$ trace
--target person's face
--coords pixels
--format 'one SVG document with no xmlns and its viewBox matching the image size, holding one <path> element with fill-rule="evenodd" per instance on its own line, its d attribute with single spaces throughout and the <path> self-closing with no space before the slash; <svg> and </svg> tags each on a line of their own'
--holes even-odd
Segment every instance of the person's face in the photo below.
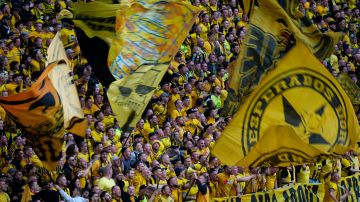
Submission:
<svg viewBox="0 0 360 202">
<path fill-rule="evenodd" d="M 96 202 L 94 201 L 99 201 L 99 199 L 100 199 L 98 194 L 97 193 L 93 194 L 93 196 L 91 197 L 91 201 Z"/>
<path fill-rule="evenodd" d="M 15 179 L 20 180 L 22 180 L 23 175 L 22 172 L 16 172 L 15 177 Z"/>
<path fill-rule="evenodd" d="M 98 186 L 96 186 L 93 188 L 93 192 L 99 194 L 101 190 L 100 189 Z"/>
<path fill-rule="evenodd" d="M 145 144 L 144 149 L 145 152 L 150 153 L 152 149 L 150 144 Z"/>
<path fill-rule="evenodd" d="M 186 158 L 184 161 L 184 165 L 187 167 L 191 165 L 192 163 L 191 159 L 190 158 Z"/>
<path fill-rule="evenodd" d="M 176 107 L 179 108 L 183 108 L 183 104 L 181 100 L 177 100 L 176 103 Z"/>
<path fill-rule="evenodd" d="M 6 182 L 4 181 L 0 181 L 0 190 L 3 192 L 7 192 L 8 188 L 8 186 Z"/>
<path fill-rule="evenodd" d="M 27 11 L 30 9 L 30 4 L 27 3 L 23 5 L 23 9 Z"/>
<path fill-rule="evenodd" d="M 103 122 L 99 122 L 97 126 L 97 129 L 102 132 L 104 132 L 104 123 Z"/>
<path fill-rule="evenodd" d="M 165 154 L 162 159 L 163 163 L 168 164 L 170 164 L 170 160 L 169 156 Z"/>
<path fill-rule="evenodd" d="M 110 194 L 108 193 L 106 193 L 104 197 L 105 200 L 110 202 L 112 198 Z"/>
<path fill-rule="evenodd" d="M 203 22 L 206 23 L 210 22 L 209 21 L 209 15 L 206 14 L 203 18 Z"/>
<path fill-rule="evenodd" d="M 170 195 L 171 194 L 171 190 L 170 190 L 169 186 L 166 186 L 163 191 L 165 195 Z"/>
<path fill-rule="evenodd" d="M 72 166 L 75 166 L 76 165 L 76 161 L 75 157 L 70 157 L 68 160 L 68 164 Z"/>
<path fill-rule="evenodd" d="M 130 157 L 131 153 L 131 150 L 128 148 L 127 148 L 124 154 L 125 157 Z"/>
<path fill-rule="evenodd" d="M 100 144 L 94 149 L 98 152 L 99 152 L 103 149 L 103 145 L 101 144 Z"/>
<path fill-rule="evenodd" d="M 138 152 L 142 153 L 143 151 L 143 147 L 141 143 L 137 143 L 139 144 L 136 144 L 136 148 L 135 148 Z"/>
<path fill-rule="evenodd" d="M 25 155 L 30 156 L 34 155 L 33 154 L 33 149 L 32 148 L 28 148 L 25 152 Z"/>
<path fill-rule="evenodd" d="M 153 116 L 151 120 L 152 123 L 154 124 L 158 124 L 158 120 L 157 116 Z"/>
<path fill-rule="evenodd" d="M 198 145 L 199 149 L 203 149 L 205 146 L 205 141 L 204 140 L 200 140 L 199 143 L 199 147 Z"/>
<path fill-rule="evenodd" d="M 103 99 L 102 95 L 98 95 L 100 94 L 96 95 L 96 102 L 101 104 L 102 102 L 103 104 Z"/>
<path fill-rule="evenodd" d="M 78 178 L 75 182 L 75 187 L 80 187 L 80 180 Z"/>
<path fill-rule="evenodd" d="M 108 158 L 108 153 L 106 152 L 102 152 L 101 155 L 101 159 L 103 160 L 107 160 Z"/>
<path fill-rule="evenodd" d="M 79 162 L 80 167 L 85 168 L 87 167 L 87 163 L 85 159 L 81 158 L 80 157 Z"/>
<path fill-rule="evenodd" d="M 35 30 L 39 32 L 42 31 L 42 24 L 38 23 L 36 23 L 35 26 Z"/>
<path fill-rule="evenodd" d="M 153 146 L 152 146 L 154 151 L 158 151 L 159 147 L 159 143 L 154 143 Z M 153 135 L 153 137 L 154 137 L 154 136 Z"/>
<path fill-rule="evenodd" d="M 119 186 L 115 186 L 113 189 L 113 195 L 116 197 L 120 197 L 121 195 L 121 190 Z"/>
<path fill-rule="evenodd" d="M 143 129 L 144 127 L 144 121 L 142 118 L 138 123 L 137 125 L 139 129 Z"/>
<path fill-rule="evenodd" d="M 130 173 L 128 175 L 129 179 L 133 179 L 133 178 L 135 174 L 136 173 L 132 170 L 128 172 Z"/>
<path fill-rule="evenodd" d="M 66 180 L 65 176 L 61 176 L 63 177 L 60 177 L 59 181 L 59 185 L 64 187 L 67 186 L 67 178 Z"/>
<path fill-rule="evenodd" d="M 110 138 L 114 137 L 115 132 L 113 128 L 111 128 L 107 130 L 107 136 Z"/>
<path fill-rule="evenodd" d="M 135 188 L 133 186 L 129 186 L 128 189 L 128 193 L 130 196 L 134 196 L 135 194 Z"/>
<path fill-rule="evenodd" d="M 222 13 L 222 14 L 224 17 L 228 17 L 228 13 L 229 14 L 227 9 L 224 9 Z"/>
</svg>

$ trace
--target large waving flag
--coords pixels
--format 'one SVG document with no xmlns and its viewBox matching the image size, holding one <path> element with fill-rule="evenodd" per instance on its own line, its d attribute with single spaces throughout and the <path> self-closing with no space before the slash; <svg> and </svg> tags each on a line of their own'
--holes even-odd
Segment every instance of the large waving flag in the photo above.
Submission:
<svg viewBox="0 0 360 202">
<path fill-rule="evenodd" d="M 342 154 L 350 149 L 356 148 L 356 143 L 359 135 L 357 118 L 350 100 L 338 82 L 301 41 L 297 41 L 295 47 L 279 60 L 274 70 L 270 71 L 260 82 L 258 86 L 243 103 L 231 122 L 226 128 L 211 152 L 224 163 L 230 165 L 254 166 L 273 165 L 285 166 L 292 163 L 293 165 L 317 161 L 323 155 L 335 155 Z"/>
<path fill-rule="evenodd" d="M 72 76 L 70 68 L 64 59 L 50 63 L 36 82 L 32 85 L 30 89 L 24 92 L 12 96 L 0 98 L 0 104 L 6 111 L 10 117 L 25 134 L 27 138 L 32 145 L 35 152 L 42 162 L 44 167 L 49 170 L 54 170 L 58 163 L 58 161 L 61 157 L 61 151 L 63 143 L 63 137 L 65 130 L 80 136 L 84 136 L 86 127 L 86 123 L 82 113 L 75 85 Z M 61 59 L 61 51 L 64 51 L 61 41 L 56 36 L 53 42 L 49 49 L 49 53 L 56 51 L 50 58 L 56 59 Z"/>
<path fill-rule="evenodd" d="M 342 36 L 341 34 L 324 34 L 307 18 L 301 13 L 297 9 L 299 2 L 298 0 L 257 0 L 257 7 L 250 3 L 255 0 L 247 0 L 247 5 L 250 9 L 251 16 L 244 41 L 244 47 L 238 59 L 232 64 L 232 68 L 229 80 L 229 93 L 226 101 L 224 105 L 224 112 L 229 115 L 234 114 L 239 108 L 241 102 L 258 84 L 262 78 L 274 65 L 282 57 L 292 48 L 295 42 L 299 40 L 304 42 L 314 55 L 319 58 L 324 58 L 328 56 L 332 53 L 334 46 Z"/>
<path fill-rule="evenodd" d="M 112 75 L 117 81 L 113 82 L 109 88 L 108 95 L 109 100 L 121 127 L 127 126 L 134 127 L 141 116 L 151 97 L 166 71 L 171 60 L 176 54 L 196 19 L 199 10 L 191 5 L 182 1 L 172 0 L 149 0 L 145 1 L 135 0 L 128 3 L 118 4 L 118 9 L 116 13 L 116 23 L 114 23 L 114 30 L 103 27 L 91 27 L 91 22 L 86 23 L 83 19 L 84 14 L 79 10 L 75 10 L 75 18 L 74 23 L 78 27 L 80 35 L 79 42 L 82 49 L 81 36 L 85 33 L 90 33 L 86 36 L 91 40 L 95 38 L 97 44 L 105 44 L 109 50 L 107 58 L 107 65 Z M 96 28 L 103 28 L 103 33 L 91 31 Z M 105 19 L 114 19 L 110 13 Z M 89 15 L 99 15 L 99 12 L 96 14 L 85 12 Z M 86 5 L 82 9 L 87 10 Z"/>
<path fill-rule="evenodd" d="M 102 1 L 93 1 L 95 2 L 85 3 L 80 2 L 72 4 L 74 13 L 73 17 L 73 21 L 75 25 L 76 33 L 81 52 L 86 58 L 95 73 L 102 84 L 107 87 L 115 80 L 108 68 L 108 55 L 111 44 L 116 45 L 116 34 L 115 29 L 116 13 L 120 6 L 120 4 L 113 4 Z M 120 1 L 124 4 L 128 1 Z"/>
</svg>

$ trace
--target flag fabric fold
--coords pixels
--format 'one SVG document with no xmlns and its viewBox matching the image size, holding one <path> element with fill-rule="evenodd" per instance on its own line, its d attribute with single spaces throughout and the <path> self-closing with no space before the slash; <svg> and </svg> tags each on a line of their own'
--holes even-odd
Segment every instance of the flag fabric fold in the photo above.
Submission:
<svg viewBox="0 0 360 202">
<path fill-rule="evenodd" d="M 225 164 L 232 165 L 253 166 L 278 165 L 282 166 L 291 164 L 295 165 L 318 160 L 321 156 L 342 154 L 347 151 L 356 147 L 359 129 L 357 119 L 351 102 L 347 95 L 335 78 L 331 74 L 303 43 L 297 41 L 292 48 L 260 82 L 258 86 L 245 100 L 231 122 L 225 129 L 211 152 Z"/>
<path fill-rule="evenodd" d="M 52 58 L 61 59 L 50 63 L 34 84 L 27 91 L 7 97 L 0 98 L 0 105 L 5 109 L 7 114 L 25 134 L 27 139 L 32 146 L 35 152 L 41 161 L 44 167 L 49 170 L 54 170 L 57 165 L 62 153 L 63 137 L 66 130 L 72 133 L 80 136 L 84 136 L 86 128 L 86 123 L 82 113 L 76 89 L 73 80 L 70 68 L 62 56 L 61 51 L 64 51 L 60 39 L 55 38 L 53 43 L 50 47 L 49 52 L 56 50 L 60 55 Z M 61 49 L 52 49 L 56 47 Z"/>
<path fill-rule="evenodd" d="M 117 80 L 110 85 L 108 96 L 109 100 L 120 126 L 124 127 L 127 122 L 130 127 L 134 127 L 136 123 L 140 118 L 154 91 L 158 85 L 166 71 L 171 60 L 174 57 L 195 21 L 200 10 L 188 3 L 175 0 L 166 1 L 162 0 L 151 0 L 145 1 L 135 0 L 127 3 L 115 4 L 119 7 L 116 12 L 103 17 L 109 19 L 113 19 L 113 14 L 116 14 L 116 21 L 113 25 L 114 29 L 108 30 L 102 26 L 98 27 L 104 33 L 91 31 L 90 27 L 84 26 L 92 23 L 82 20 L 85 12 L 88 15 L 101 15 L 101 13 L 94 14 L 87 11 L 75 10 L 75 17 L 74 22 L 77 29 L 80 29 L 80 36 L 79 40 L 81 49 L 84 47 L 81 42 L 83 34 L 89 33 L 86 37 L 97 40 L 96 45 L 102 44 L 102 50 L 109 50 L 106 60 L 106 67 L 108 67 L 113 78 Z M 101 57 L 95 57 L 102 66 L 100 68 L 104 68 L 105 61 L 99 62 L 105 58 L 101 54 Z M 88 10 L 87 5 L 78 4 L 84 10 Z M 92 7 L 102 12 L 105 9 Z M 132 98 L 128 97 L 132 92 Z"/>
<path fill-rule="evenodd" d="M 229 93 L 224 106 L 224 113 L 228 115 L 233 115 L 239 108 L 240 104 L 251 92 L 255 88 L 266 73 L 273 68 L 277 61 L 283 57 L 294 45 L 296 41 L 303 41 L 306 45 L 316 57 L 323 59 L 331 54 L 336 43 L 342 38 L 342 34 L 338 33 L 330 33 L 324 34 L 303 14 L 296 9 L 300 1 L 294 0 L 285 1 L 275 0 L 257 0 L 255 4 L 249 4 L 252 8 L 245 38 L 243 42 L 244 45 L 241 53 L 238 58 L 231 66 L 231 72 L 229 80 Z"/>
</svg>

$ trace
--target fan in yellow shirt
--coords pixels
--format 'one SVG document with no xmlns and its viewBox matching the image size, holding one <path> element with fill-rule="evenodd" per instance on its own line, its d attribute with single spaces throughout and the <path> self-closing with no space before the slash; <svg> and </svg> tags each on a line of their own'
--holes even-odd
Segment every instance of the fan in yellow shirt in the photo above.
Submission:
<svg viewBox="0 0 360 202">
<path fill-rule="evenodd" d="M 344 195 L 340 195 L 339 185 L 338 184 L 340 177 L 338 173 L 332 173 L 331 176 L 331 180 L 325 184 L 325 195 L 323 199 L 324 202 L 328 202 L 335 201 L 333 202 L 344 201 L 350 194 L 350 193 L 347 189 L 346 192 Z"/>
<path fill-rule="evenodd" d="M 64 28 L 60 30 L 60 38 L 64 45 L 64 48 L 72 48 L 76 40 L 76 37 L 75 32 L 73 28 L 73 24 L 72 21 L 66 18 L 65 18 L 61 20 Z"/>
<path fill-rule="evenodd" d="M 310 169 L 308 165 L 304 164 L 302 166 L 298 166 L 296 167 L 297 175 L 296 174 L 297 179 L 297 183 L 309 183 L 310 177 Z"/>
<path fill-rule="evenodd" d="M 224 168 L 224 172 L 217 175 L 218 179 L 219 197 L 223 197 L 236 196 L 237 194 L 237 181 L 236 176 L 232 175 L 231 174 L 232 170 L 231 172 L 232 167 L 230 166 L 226 166 L 225 164 Z"/>
<path fill-rule="evenodd" d="M 8 185 L 5 180 L 6 179 L 0 179 L 0 201 L 3 202 L 10 202 L 10 198 L 8 194 L 7 195 L 8 189 Z"/>
<path fill-rule="evenodd" d="M 24 157 L 25 157 L 20 163 L 20 164 L 23 169 L 26 165 L 31 164 L 37 167 L 43 167 L 41 160 L 39 158 L 34 152 L 31 146 L 25 146 L 24 149 Z"/>
</svg>

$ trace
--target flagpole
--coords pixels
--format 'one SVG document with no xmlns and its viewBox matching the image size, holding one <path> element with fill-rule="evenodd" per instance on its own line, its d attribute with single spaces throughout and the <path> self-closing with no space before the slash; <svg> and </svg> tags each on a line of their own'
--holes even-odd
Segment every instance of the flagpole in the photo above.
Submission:
<svg viewBox="0 0 360 202">
<path fill-rule="evenodd" d="M 85 139 L 87 146 L 88 150 L 87 148 L 88 152 L 88 160 L 90 164 L 90 162 L 91 157 L 90 154 L 89 146 L 86 136 Z M 90 168 L 91 182 L 91 187 L 94 185 L 93 178 L 92 166 L 92 164 Z"/>
</svg>

